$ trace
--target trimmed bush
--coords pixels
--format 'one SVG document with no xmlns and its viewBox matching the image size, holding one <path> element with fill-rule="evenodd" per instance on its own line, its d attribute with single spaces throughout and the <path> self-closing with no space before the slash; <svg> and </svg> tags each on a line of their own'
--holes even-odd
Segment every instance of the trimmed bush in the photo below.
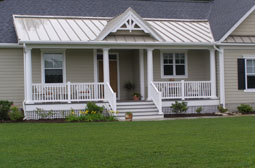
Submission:
<svg viewBox="0 0 255 168">
<path fill-rule="evenodd" d="M 9 118 L 11 119 L 9 120 L 15 121 L 19 121 L 23 119 L 24 117 L 24 115 L 22 111 L 16 106 L 12 106 L 11 105 L 10 110 L 8 114 Z"/>
<path fill-rule="evenodd" d="M 188 110 L 187 103 L 188 102 L 183 102 L 179 103 L 178 101 L 175 101 L 174 105 L 173 103 L 171 107 L 170 107 L 174 113 L 182 113 L 187 111 Z"/>
<path fill-rule="evenodd" d="M 9 118 L 8 114 L 10 110 L 10 108 L 13 103 L 8 101 L 0 101 L 0 120 L 8 120 Z"/>
<path fill-rule="evenodd" d="M 245 104 L 241 104 L 241 105 L 237 107 L 238 111 L 241 113 L 249 113 L 253 112 L 253 110 L 251 106 L 252 105 Z"/>
<path fill-rule="evenodd" d="M 87 113 L 90 114 L 93 112 L 99 113 L 102 114 L 104 109 L 104 107 L 97 106 L 96 103 L 92 102 L 88 102 L 87 105 L 86 109 L 84 110 L 89 112 Z"/>
</svg>

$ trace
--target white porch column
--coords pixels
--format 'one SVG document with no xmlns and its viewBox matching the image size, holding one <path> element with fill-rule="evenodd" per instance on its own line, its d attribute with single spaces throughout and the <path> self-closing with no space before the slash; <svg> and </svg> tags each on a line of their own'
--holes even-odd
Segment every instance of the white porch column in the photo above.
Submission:
<svg viewBox="0 0 255 168">
<path fill-rule="evenodd" d="M 222 104 L 225 109 L 225 84 L 224 69 L 224 51 L 221 47 L 220 49 L 219 54 L 219 67 L 220 71 L 219 69 L 220 75 L 220 104 Z"/>
<path fill-rule="evenodd" d="M 103 63 L 104 77 L 104 82 L 107 83 L 107 82 L 110 83 L 110 79 L 109 68 L 109 48 L 104 48 L 103 51 Z"/>
<path fill-rule="evenodd" d="M 210 51 L 210 73 L 211 89 L 211 96 L 214 100 L 216 97 L 216 70 L 215 55 L 215 51 L 216 50 L 212 49 Z"/>
<path fill-rule="evenodd" d="M 147 49 L 147 80 L 148 84 L 147 82 L 148 88 L 148 100 L 151 100 L 151 82 L 153 82 L 153 49 L 149 48 L 151 49 Z"/>
<path fill-rule="evenodd" d="M 144 51 L 145 50 L 141 49 L 139 51 L 139 58 L 140 72 L 140 92 L 142 93 L 140 93 L 142 97 L 141 98 L 143 101 L 144 99 L 145 94 L 144 85 Z"/>
<path fill-rule="evenodd" d="M 33 103 L 32 100 L 32 63 L 31 48 L 25 48 L 24 51 L 24 69 L 25 73 L 24 71 L 25 81 L 24 79 L 25 83 L 25 101 L 27 104 L 32 103 Z"/>
</svg>

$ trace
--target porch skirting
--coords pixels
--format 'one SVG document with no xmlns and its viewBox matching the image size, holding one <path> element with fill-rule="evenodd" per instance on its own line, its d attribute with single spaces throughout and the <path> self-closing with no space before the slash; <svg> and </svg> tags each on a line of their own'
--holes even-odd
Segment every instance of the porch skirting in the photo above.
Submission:
<svg viewBox="0 0 255 168">
<path fill-rule="evenodd" d="M 186 113 L 184 114 L 192 114 L 197 113 L 196 110 L 197 109 L 200 107 L 202 107 L 201 115 L 202 114 L 210 114 L 214 113 L 218 111 L 217 107 L 219 106 L 215 105 L 206 105 L 204 106 L 189 106 L 189 107 Z M 175 114 L 171 111 L 173 110 L 169 107 L 163 107 L 163 110 L 162 110 L 164 114 Z"/>
</svg>

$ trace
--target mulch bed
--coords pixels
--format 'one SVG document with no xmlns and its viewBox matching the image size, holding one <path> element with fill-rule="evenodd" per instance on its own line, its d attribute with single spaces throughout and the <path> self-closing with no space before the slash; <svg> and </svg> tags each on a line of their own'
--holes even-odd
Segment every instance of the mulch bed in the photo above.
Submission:
<svg viewBox="0 0 255 168">
<path fill-rule="evenodd" d="M 210 113 L 212 114 L 165 114 L 164 117 L 167 118 L 171 118 L 186 117 L 199 117 L 214 116 L 223 116 L 221 115 L 216 114 Z"/>
<path fill-rule="evenodd" d="M 255 112 L 252 112 L 248 113 L 243 113 L 241 114 L 246 115 L 255 114 Z"/>
</svg>

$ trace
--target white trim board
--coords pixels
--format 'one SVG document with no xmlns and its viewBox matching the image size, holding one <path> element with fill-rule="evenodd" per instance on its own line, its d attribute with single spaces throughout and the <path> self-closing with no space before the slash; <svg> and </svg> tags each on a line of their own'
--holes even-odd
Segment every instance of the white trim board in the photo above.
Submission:
<svg viewBox="0 0 255 168">
<path fill-rule="evenodd" d="M 255 11 L 255 5 L 242 17 L 241 18 L 238 22 L 236 22 L 232 28 L 219 40 L 220 43 L 227 39 L 228 36 L 232 33 L 243 23 L 245 19 L 247 19 L 250 15 L 251 14 Z"/>
</svg>

